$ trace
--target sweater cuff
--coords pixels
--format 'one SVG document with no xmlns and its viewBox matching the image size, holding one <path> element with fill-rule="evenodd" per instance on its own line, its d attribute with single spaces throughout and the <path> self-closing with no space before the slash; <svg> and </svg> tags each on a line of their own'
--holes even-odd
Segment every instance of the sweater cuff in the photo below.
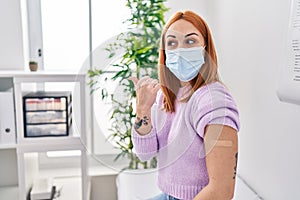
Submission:
<svg viewBox="0 0 300 200">
<path fill-rule="evenodd" d="M 156 153 L 157 151 L 157 136 L 154 128 L 146 135 L 142 135 L 138 134 L 136 130 L 133 127 L 132 130 L 132 138 L 135 150 L 136 150 L 136 153 L 141 154 Z"/>
</svg>

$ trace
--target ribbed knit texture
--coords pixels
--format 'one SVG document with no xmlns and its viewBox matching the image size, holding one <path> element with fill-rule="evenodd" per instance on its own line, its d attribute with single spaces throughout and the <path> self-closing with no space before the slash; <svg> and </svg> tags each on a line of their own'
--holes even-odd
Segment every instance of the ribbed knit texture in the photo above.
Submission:
<svg viewBox="0 0 300 200">
<path fill-rule="evenodd" d="M 158 185 L 161 190 L 167 194 L 180 199 L 189 200 L 194 198 L 208 183 L 209 179 L 206 167 L 205 152 L 203 140 L 204 132 L 205 127 L 210 124 L 220 124 L 230 126 L 239 132 L 239 117 L 237 107 L 232 97 L 222 83 L 216 82 L 202 87 L 195 91 L 191 98 L 185 103 L 178 101 L 185 96 L 186 92 L 190 92 L 190 87 L 184 87 L 179 90 L 175 104 L 175 113 L 168 113 L 162 110 L 162 103 L 163 95 L 161 91 L 158 92 L 155 104 L 151 107 L 151 118 L 153 127 L 150 133 L 144 136 L 139 135 L 133 128 L 132 137 L 135 151 L 141 160 L 148 160 L 154 156 L 158 157 Z"/>
</svg>

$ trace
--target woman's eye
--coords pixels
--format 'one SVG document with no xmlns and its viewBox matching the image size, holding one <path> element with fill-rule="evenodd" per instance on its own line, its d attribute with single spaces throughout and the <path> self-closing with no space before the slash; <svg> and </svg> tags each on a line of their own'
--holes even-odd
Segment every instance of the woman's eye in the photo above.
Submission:
<svg viewBox="0 0 300 200">
<path fill-rule="evenodd" d="M 167 45 L 170 46 L 175 46 L 176 44 L 176 42 L 174 41 L 168 41 Z"/>
<path fill-rule="evenodd" d="M 192 39 L 189 39 L 185 42 L 188 44 L 194 44 L 195 42 L 196 41 Z"/>
</svg>

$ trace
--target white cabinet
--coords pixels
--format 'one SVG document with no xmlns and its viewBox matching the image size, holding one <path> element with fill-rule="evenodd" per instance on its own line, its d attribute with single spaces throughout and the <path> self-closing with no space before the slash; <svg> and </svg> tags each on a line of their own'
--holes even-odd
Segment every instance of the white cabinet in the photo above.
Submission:
<svg viewBox="0 0 300 200">
<path fill-rule="evenodd" d="M 0 91 L 0 144 L 7 145 L 12 145 L 16 143 L 15 121 L 14 107 L 13 92 L 12 90 L 9 90 L 5 91 Z"/>
<path fill-rule="evenodd" d="M 80 150 L 81 154 L 80 158 L 81 172 L 80 180 L 81 184 L 81 199 L 84 200 L 88 199 L 88 184 L 89 186 L 87 175 L 87 155 L 86 146 L 87 142 L 86 137 L 87 130 L 86 101 L 86 87 L 87 87 L 85 74 L 58 72 L 20 72 L 17 71 L 13 72 L 0 72 L 0 79 L 11 79 L 14 91 L 14 99 L 16 122 L 16 137 L 17 139 L 15 144 L 0 144 L 0 149 L 12 148 L 16 148 L 18 172 L 18 189 L 19 193 L 18 195 L 20 200 L 24 200 L 28 194 L 34 179 L 39 177 L 39 170 L 37 154 L 41 152 L 54 151 Z M 39 84 L 49 83 L 47 82 L 58 82 L 62 84 L 69 82 L 70 83 L 75 83 L 79 84 L 79 108 L 73 108 L 80 110 L 80 119 L 76 121 L 81 124 L 73 125 L 69 135 L 60 137 L 46 137 L 28 138 L 24 137 L 23 109 L 22 100 L 22 84 L 37 84 L 36 88 L 40 88 Z M 3 104 L 2 100 L 0 103 Z"/>
</svg>

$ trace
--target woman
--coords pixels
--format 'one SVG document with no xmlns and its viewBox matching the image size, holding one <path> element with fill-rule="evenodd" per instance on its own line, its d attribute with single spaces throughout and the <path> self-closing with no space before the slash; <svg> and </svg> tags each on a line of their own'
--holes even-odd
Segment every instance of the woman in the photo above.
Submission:
<svg viewBox="0 0 300 200">
<path fill-rule="evenodd" d="M 217 58 L 210 30 L 204 20 L 192 11 L 176 12 L 166 25 L 161 38 L 161 45 L 159 63 L 159 82 L 146 76 L 139 80 L 131 78 L 135 85 L 137 96 L 136 120 L 133 128 L 132 135 L 135 151 L 141 160 L 147 160 L 154 156 L 158 157 L 158 185 L 163 194 L 152 199 L 217 200 L 222 199 L 233 199 L 236 171 L 238 144 L 237 132 L 239 131 L 239 119 L 237 107 L 232 97 L 226 88 L 220 81 L 218 77 Z"/>
</svg>

